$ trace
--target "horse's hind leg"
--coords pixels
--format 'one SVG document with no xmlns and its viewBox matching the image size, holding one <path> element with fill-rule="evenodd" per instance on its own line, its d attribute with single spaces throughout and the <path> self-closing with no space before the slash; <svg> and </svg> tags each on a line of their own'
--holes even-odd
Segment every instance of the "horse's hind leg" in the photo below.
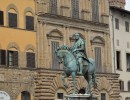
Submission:
<svg viewBox="0 0 130 100">
<path fill-rule="evenodd" d="M 63 82 L 63 83 L 66 88 L 68 88 L 68 85 L 66 81 L 65 80 L 66 77 L 69 77 L 69 75 L 66 75 L 64 72 L 64 75 L 63 73 L 61 77 Z"/>
<path fill-rule="evenodd" d="M 91 75 L 88 74 L 86 78 L 85 76 L 86 81 L 87 79 L 88 85 L 86 88 L 86 94 L 91 94 L 91 89 L 90 91 L 92 80 L 91 79 Z"/>
</svg>

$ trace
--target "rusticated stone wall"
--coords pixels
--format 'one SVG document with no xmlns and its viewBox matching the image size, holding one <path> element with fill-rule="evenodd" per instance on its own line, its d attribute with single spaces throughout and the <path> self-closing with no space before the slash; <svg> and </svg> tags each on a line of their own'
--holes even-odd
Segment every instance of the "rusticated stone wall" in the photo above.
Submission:
<svg viewBox="0 0 130 100">
<path fill-rule="evenodd" d="M 18 100 L 18 96 L 22 93 L 20 92 L 27 91 L 32 95 L 34 96 L 34 86 L 35 88 L 34 79 L 35 73 L 36 72 L 27 70 L 13 69 L 15 68 L 10 69 L 4 68 L 0 68 L 0 91 L 4 91 L 9 94 L 9 95 L 11 99 L 12 100 Z"/>
<path fill-rule="evenodd" d="M 57 90 L 61 88 L 65 90 L 67 94 L 71 94 L 73 91 L 73 85 L 71 77 L 67 79 L 67 83 L 69 84 L 69 88 L 65 88 L 63 85 L 63 83 L 61 79 L 61 74 L 64 72 L 60 71 L 56 71 L 44 70 L 38 70 L 37 72 L 37 76 L 35 78 L 35 82 L 36 86 L 35 91 L 35 99 L 38 100 L 54 100 L 55 98 L 55 94 Z M 95 89 L 92 88 L 92 92 L 93 94 L 98 96 L 98 100 L 100 100 L 100 95 L 101 91 L 106 91 L 106 92 L 108 96 L 107 95 L 107 100 L 119 100 L 119 94 L 120 92 L 119 87 L 119 83 L 118 79 L 119 75 L 117 74 L 112 74 L 114 73 L 109 74 L 105 73 L 106 74 L 103 74 L 99 73 L 101 74 L 97 74 L 97 79 L 98 87 Z M 77 91 L 78 94 L 79 89 L 80 89 L 86 86 L 86 83 L 83 77 L 77 77 L 76 81 L 77 81 L 76 87 Z"/>
</svg>

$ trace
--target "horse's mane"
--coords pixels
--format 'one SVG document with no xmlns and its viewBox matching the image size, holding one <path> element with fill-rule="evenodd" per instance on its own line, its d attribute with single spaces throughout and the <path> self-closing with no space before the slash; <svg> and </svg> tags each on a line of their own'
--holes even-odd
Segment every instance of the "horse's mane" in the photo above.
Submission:
<svg viewBox="0 0 130 100">
<path fill-rule="evenodd" d="M 59 47 L 58 46 L 57 51 L 62 50 L 67 50 L 72 53 L 72 49 L 66 45 L 63 45 Z"/>
</svg>

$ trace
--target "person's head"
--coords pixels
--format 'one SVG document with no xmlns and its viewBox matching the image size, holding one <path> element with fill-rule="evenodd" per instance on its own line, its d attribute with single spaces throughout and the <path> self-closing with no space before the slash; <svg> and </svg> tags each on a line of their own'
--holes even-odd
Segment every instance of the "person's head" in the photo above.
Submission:
<svg viewBox="0 0 130 100">
<path fill-rule="evenodd" d="M 78 40 L 80 38 L 80 34 L 79 33 L 75 33 L 74 35 L 76 40 Z"/>
</svg>

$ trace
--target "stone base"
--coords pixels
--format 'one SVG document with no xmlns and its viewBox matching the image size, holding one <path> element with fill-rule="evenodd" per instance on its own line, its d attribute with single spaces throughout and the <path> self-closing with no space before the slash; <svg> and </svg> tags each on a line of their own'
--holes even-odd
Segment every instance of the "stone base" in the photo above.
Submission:
<svg viewBox="0 0 130 100">
<path fill-rule="evenodd" d="M 64 96 L 66 97 L 66 100 L 97 100 L 97 97 L 91 97 L 91 96 L 87 94 L 81 95 L 83 94 L 78 94 L 74 95 L 68 95 Z"/>
</svg>

